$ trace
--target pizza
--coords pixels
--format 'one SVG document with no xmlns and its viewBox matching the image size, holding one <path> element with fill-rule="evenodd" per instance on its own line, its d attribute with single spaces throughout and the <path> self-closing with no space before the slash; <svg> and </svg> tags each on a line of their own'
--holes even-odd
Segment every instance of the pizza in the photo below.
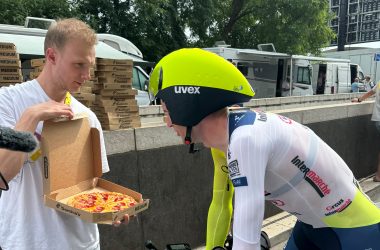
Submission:
<svg viewBox="0 0 380 250">
<path fill-rule="evenodd" d="M 90 212 L 95 213 L 116 212 L 133 206 L 137 203 L 135 199 L 130 196 L 121 193 L 115 192 L 93 192 L 91 193 L 80 194 L 73 197 L 68 200 L 67 204 L 73 207 Z"/>
</svg>

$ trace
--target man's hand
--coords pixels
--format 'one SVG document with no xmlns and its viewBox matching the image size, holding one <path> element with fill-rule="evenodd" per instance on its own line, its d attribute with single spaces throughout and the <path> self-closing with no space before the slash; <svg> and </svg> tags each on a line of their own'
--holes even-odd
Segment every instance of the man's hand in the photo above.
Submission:
<svg viewBox="0 0 380 250">
<path fill-rule="evenodd" d="M 353 102 L 362 102 L 358 100 L 360 99 L 359 98 L 354 98 L 350 101 Z"/>
<path fill-rule="evenodd" d="M 56 102 L 51 100 L 47 102 L 38 104 L 30 107 L 25 110 L 20 119 L 16 124 L 15 129 L 22 131 L 29 131 L 34 133 L 38 123 L 41 121 L 43 121 L 63 116 L 67 117 L 72 120 L 74 114 L 70 106 L 63 103 Z"/>
<path fill-rule="evenodd" d="M 50 101 L 32 106 L 25 111 L 32 115 L 32 116 L 37 117 L 39 121 L 43 121 L 54 118 L 62 116 L 67 116 L 70 120 L 74 115 L 74 114 L 70 106 L 67 105 L 63 103 L 55 102 L 57 101 L 50 100 Z"/>
<path fill-rule="evenodd" d="M 127 214 L 125 214 L 123 219 L 120 221 L 113 222 L 113 226 L 118 227 L 122 224 L 126 225 L 128 224 L 130 220 L 130 216 Z M 131 216 L 131 218 L 132 218 L 136 216 Z"/>
</svg>

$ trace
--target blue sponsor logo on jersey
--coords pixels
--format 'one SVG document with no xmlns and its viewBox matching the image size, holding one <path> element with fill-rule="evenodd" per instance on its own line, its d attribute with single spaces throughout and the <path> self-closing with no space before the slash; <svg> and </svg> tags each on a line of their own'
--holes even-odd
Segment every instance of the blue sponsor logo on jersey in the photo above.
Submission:
<svg viewBox="0 0 380 250">
<path fill-rule="evenodd" d="M 240 175 L 240 173 L 238 165 L 238 161 L 237 160 L 233 160 L 235 161 L 230 162 L 228 166 L 228 169 L 231 180 L 232 178 Z"/>
<path fill-rule="evenodd" d="M 245 177 L 241 177 L 233 179 L 232 178 L 232 182 L 235 188 L 241 186 L 248 186 L 247 178 L 244 176 Z"/>
</svg>

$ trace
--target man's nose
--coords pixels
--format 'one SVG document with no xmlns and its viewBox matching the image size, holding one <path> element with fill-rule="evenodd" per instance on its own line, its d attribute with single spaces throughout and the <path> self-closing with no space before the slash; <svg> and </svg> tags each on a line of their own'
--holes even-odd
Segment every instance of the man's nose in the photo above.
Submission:
<svg viewBox="0 0 380 250">
<path fill-rule="evenodd" d="M 82 79 L 85 81 L 90 80 L 91 76 L 90 72 L 90 68 L 85 69 L 82 73 Z"/>
</svg>

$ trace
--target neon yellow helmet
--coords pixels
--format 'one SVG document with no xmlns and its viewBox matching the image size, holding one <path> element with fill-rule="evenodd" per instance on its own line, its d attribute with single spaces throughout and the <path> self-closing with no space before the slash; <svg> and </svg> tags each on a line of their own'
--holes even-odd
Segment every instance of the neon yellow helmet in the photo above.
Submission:
<svg viewBox="0 0 380 250">
<path fill-rule="evenodd" d="M 255 94 L 251 86 L 247 80 L 242 74 L 234 65 L 223 58 L 213 53 L 200 49 L 195 48 L 191 49 L 181 49 L 173 52 L 161 59 L 154 69 L 150 77 L 149 88 L 149 92 L 155 97 L 164 101 L 168 110 L 173 124 L 191 127 L 199 123 L 204 117 L 225 107 L 235 104 L 249 101 Z"/>
</svg>

